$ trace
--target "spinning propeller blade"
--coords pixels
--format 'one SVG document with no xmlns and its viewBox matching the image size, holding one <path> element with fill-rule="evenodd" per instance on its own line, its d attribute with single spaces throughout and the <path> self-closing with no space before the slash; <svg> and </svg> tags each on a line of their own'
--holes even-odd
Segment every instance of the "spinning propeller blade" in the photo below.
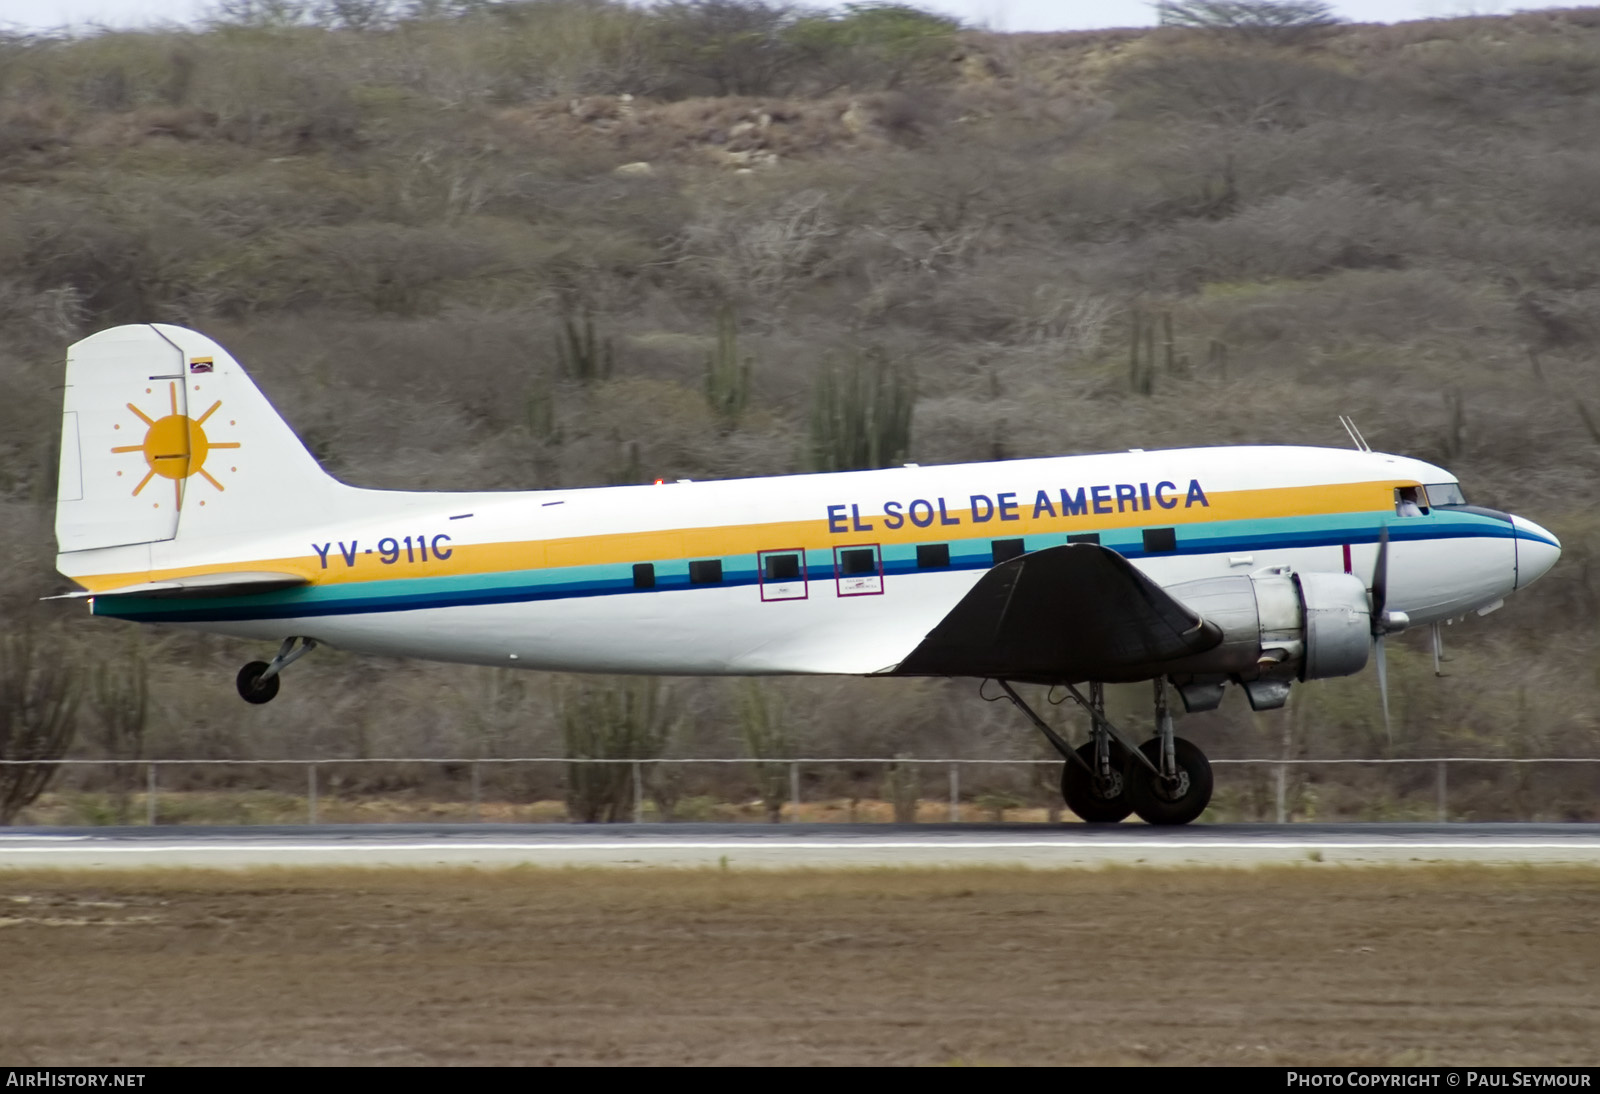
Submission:
<svg viewBox="0 0 1600 1094">
<path fill-rule="evenodd" d="M 1374 640 L 1376 666 L 1386 733 L 1392 747 L 1393 737 L 1388 698 L 1386 657 L 1384 637 L 1388 629 L 1386 610 L 1387 592 L 1389 535 L 1386 523 L 1380 530 L 1379 543 L 1372 586 L 1371 628 Z"/>
</svg>

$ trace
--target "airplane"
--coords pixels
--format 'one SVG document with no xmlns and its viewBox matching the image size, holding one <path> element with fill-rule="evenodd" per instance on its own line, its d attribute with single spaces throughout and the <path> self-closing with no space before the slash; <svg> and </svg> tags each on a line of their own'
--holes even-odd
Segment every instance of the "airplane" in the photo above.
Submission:
<svg viewBox="0 0 1600 1094">
<path fill-rule="evenodd" d="M 201 333 L 168 324 L 131 324 L 100 331 L 68 348 L 57 512 L 58 570 L 81 587 L 94 615 L 277 642 L 276 655 L 241 668 L 235 686 L 246 701 L 263 704 L 278 694 L 284 670 L 321 644 L 370 653 L 549 671 L 683 675 L 837 674 L 898 677 L 968 677 L 992 682 L 1063 756 L 1063 800 L 1084 821 L 1181 825 L 1199 818 L 1212 796 L 1212 767 L 1199 747 L 1175 734 L 1169 691 L 1191 712 L 1215 709 L 1231 684 L 1258 710 L 1282 707 L 1294 683 L 1355 674 L 1375 658 L 1387 717 L 1384 636 L 1489 611 L 1556 564 L 1560 542 L 1532 520 L 1468 504 L 1455 475 L 1420 460 L 1357 448 L 1206 447 L 718 481 L 515 492 L 411 492 L 354 488 L 328 476 L 227 350 Z M 1156 735 L 1140 744 L 1105 715 L 1104 684 L 1153 682 Z M 1089 742 L 1075 748 L 1018 695 L 1017 683 L 1058 687 L 1090 716 Z"/>
</svg>

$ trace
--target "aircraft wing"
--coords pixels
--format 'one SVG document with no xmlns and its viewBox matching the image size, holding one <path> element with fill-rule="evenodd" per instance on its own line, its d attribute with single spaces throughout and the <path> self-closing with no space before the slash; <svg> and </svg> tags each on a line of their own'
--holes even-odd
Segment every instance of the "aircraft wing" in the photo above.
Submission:
<svg viewBox="0 0 1600 1094">
<path fill-rule="evenodd" d="M 1179 602 L 1115 551 L 1093 544 L 1065 544 L 1022 556 L 994 566 L 904 660 L 890 672 L 895 675 L 979 676 L 1038 682 L 1140 679 L 1155 674 L 1149 667 L 1210 650 L 1222 642 L 1222 631 Z"/>
</svg>

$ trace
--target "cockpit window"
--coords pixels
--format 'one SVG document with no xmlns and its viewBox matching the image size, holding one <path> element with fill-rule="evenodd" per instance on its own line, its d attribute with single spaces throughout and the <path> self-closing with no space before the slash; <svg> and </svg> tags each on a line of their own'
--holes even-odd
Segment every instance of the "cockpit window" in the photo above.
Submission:
<svg viewBox="0 0 1600 1094">
<path fill-rule="evenodd" d="M 1397 487 L 1395 491 L 1395 504 L 1397 515 L 1401 517 L 1413 517 L 1425 515 L 1427 511 L 1427 498 L 1420 487 Z"/>
<path fill-rule="evenodd" d="M 1429 484 L 1424 488 L 1426 493 L 1426 502 L 1434 506 L 1459 506 L 1468 504 L 1458 483 L 1443 483 L 1441 484 Z"/>
</svg>

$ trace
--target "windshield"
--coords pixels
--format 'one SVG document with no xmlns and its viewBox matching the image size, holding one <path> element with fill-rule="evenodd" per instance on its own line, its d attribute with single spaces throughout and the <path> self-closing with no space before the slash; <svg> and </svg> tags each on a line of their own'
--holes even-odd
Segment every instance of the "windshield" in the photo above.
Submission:
<svg viewBox="0 0 1600 1094">
<path fill-rule="evenodd" d="M 1425 488 L 1428 501 L 1431 506 L 1459 506 L 1468 504 L 1458 483 L 1443 483 L 1441 484 L 1427 484 Z"/>
</svg>

